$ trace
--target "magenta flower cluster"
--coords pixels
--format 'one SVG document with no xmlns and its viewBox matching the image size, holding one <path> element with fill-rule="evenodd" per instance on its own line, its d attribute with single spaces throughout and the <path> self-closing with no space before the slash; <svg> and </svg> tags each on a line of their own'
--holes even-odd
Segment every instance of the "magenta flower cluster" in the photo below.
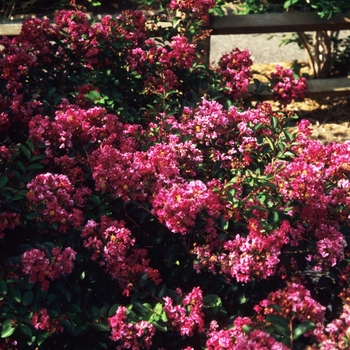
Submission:
<svg viewBox="0 0 350 350">
<path fill-rule="evenodd" d="M 222 79 L 222 83 L 225 89 L 224 91 L 228 97 L 234 99 L 238 99 L 244 95 L 248 90 L 248 86 L 251 80 L 253 75 L 251 70 L 251 66 L 253 63 L 250 57 L 250 54 L 248 50 L 242 50 L 235 48 L 229 53 L 223 55 L 220 59 L 218 63 L 218 69 Z"/>
<path fill-rule="evenodd" d="M 148 276 L 157 284 L 161 283 L 161 279 L 158 271 L 149 267 L 149 261 L 147 258 L 147 250 L 143 249 L 131 249 L 135 242 L 130 231 L 126 228 L 124 222 L 119 222 L 103 216 L 99 224 L 93 220 L 89 220 L 83 229 L 81 235 L 84 239 L 83 245 L 92 253 L 91 258 L 94 261 L 98 261 L 101 266 L 105 266 L 106 272 L 110 274 L 114 279 L 118 280 L 124 294 L 129 295 L 133 287 L 133 282 L 143 275 Z"/>
<path fill-rule="evenodd" d="M 28 250 L 22 254 L 22 270 L 24 274 L 29 275 L 29 282 L 34 283 L 39 282 L 43 290 L 47 290 L 49 288 L 50 282 L 55 280 L 64 275 L 69 275 L 73 270 L 76 253 L 72 248 L 68 247 L 62 250 L 60 247 L 54 247 L 52 250 L 47 252 L 40 249 L 32 249 Z"/>
<path fill-rule="evenodd" d="M 121 345 L 117 347 L 118 350 L 127 349 L 149 349 L 152 344 L 152 338 L 156 331 L 153 325 L 146 321 L 142 321 L 135 323 L 127 321 L 127 309 L 121 305 L 117 310 L 113 317 L 109 318 L 109 322 L 111 329 L 111 336 L 110 336 L 113 341 L 119 341 Z"/>
<path fill-rule="evenodd" d="M 34 211 L 41 206 L 45 206 L 41 212 L 41 217 L 37 219 L 39 221 L 43 220 L 50 224 L 57 223 L 59 232 L 67 232 L 69 225 L 76 227 L 81 227 L 83 220 L 83 215 L 81 208 L 85 202 L 84 197 L 91 193 L 89 189 L 75 189 L 67 176 L 62 174 L 58 175 L 49 173 L 44 174 L 40 174 L 27 185 L 29 191 L 27 195 L 28 201 L 33 207 Z"/>
<path fill-rule="evenodd" d="M 63 328 L 60 323 L 59 319 L 50 317 L 50 316 L 47 309 L 43 308 L 38 312 L 33 314 L 33 316 L 31 320 L 31 322 L 35 329 L 38 329 L 46 331 L 50 333 L 63 332 Z"/>
<path fill-rule="evenodd" d="M 170 320 L 173 327 L 178 330 L 182 336 L 193 336 L 194 330 L 198 330 L 200 333 L 204 331 L 204 324 L 203 301 L 202 291 L 199 287 L 195 287 L 192 291 L 185 295 L 183 293 L 179 288 L 177 291 L 182 298 L 182 305 L 174 305 L 174 301 L 169 297 L 164 297 L 164 309 L 168 319 Z"/>
<path fill-rule="evenodd" d="M 282 105 L 286 105 L 290 104 L 292 100 L 304 99 L 307 93 L 307 88 L 308 88 L 305 77 L 296 78 L 293 71 L 290 69 L 285 69 L 280 65 L 276 65 L 276 71 L 270 74 L 272 81 L 272 86 L 275 100 L 279 101 Z"/>
<path fill-rule="evenodd" d="M 185 1 L 187 0 L 171 0 L 170 5 L 171 10 L 176 10 L 181 11 L 187 13 L 194 13 L 195 17 L 198 21 L 203 21 L 206 26 L 208 24 L 209 16 L 209 10 L 213 8 L 215 5 L 215 0 L 191 0 Z"/>
</svg>

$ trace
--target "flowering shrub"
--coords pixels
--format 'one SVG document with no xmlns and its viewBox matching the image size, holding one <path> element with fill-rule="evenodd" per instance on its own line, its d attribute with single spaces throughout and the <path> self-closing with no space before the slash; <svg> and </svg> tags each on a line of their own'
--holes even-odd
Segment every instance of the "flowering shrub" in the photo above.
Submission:
<svg viewBox="0 0 350 350">
<path fill-rule="evenodd" d="M 216 69 L 201 64 L 200 42 L 207 34 L 205 16 L 214 3 L 210 1 L 172 2 L 164 11 L 148 19 L 139 11 L 125 11 L 117 18 L 107 17 L 92 25 L 81 11 L 63 11 L 57 14 L 54 25 L 46 20 L 30 19 L 24 23 L 21 34 L 14 39 L 2 38 L 0 56 L 1 123 L 0 160 L 0 233 L 1 245 L 0 294 L 1 348 L 36 349 L 272 349 L 304 348 L 344 349 L 348 347 L 349 253 L 350 186 L 349 143 L 324 145 L 309 139 L 310 129 L 308 121 L 301 121 L 283 106 L 293 98 L 303 96 L 305 83 L 290 79 L 290 73 L 278 69 L 282 107 L 276 112 L 267 102 L 246 109 L 244 98 L 251 77 L 249 53 L 236 49 L 224 56 Z M 171 10 L 181 11 L 169 28 L 158 28 L 158 23 Z M 161 34 L 159 42 L 152 37 Z"/>
</svg>

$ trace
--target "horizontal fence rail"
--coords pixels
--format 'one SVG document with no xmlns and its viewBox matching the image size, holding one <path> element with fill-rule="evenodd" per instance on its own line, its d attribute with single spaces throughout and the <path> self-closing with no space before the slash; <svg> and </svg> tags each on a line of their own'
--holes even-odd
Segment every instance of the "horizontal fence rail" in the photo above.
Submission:
<svg viewBox="0 0 350 350">
<path fill-rule="evenodd" d="M 262 14 L 240 15 L 226 15 L 222 17 L 216 16 L 212 16 L 210 20 L 210 27 L 212 30 L 211 34 L 215 35 L 226 34 L 253 34 L 287 32 L 298 32 L 330 30 L 337 31 L 350 29 L 350 12 L 343 14 L 338 14 L 329 19 L 325 18 L 319 18 L 316 12 L 295 12 L 293 13 L 272 13 Z"/>
<path fill-rule="evenodd" d="M 22 23 L 7 23 L 5 24 L 0 24 L 0 36 L 14 36 L 19 35 L 22 25 Z"/>
</svg>

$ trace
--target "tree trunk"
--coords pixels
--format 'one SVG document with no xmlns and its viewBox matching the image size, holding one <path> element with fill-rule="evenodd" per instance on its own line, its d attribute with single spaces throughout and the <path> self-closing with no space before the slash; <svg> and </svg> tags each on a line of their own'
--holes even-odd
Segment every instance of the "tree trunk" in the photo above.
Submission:
<svg viewBox="0 0 350 350">
<path fill-rule="evenodd" d="M 317 31 L 311 36 L 303 32 L 298 32 L 298 35 L 307 54 L 310 67 L 314 78 L 325 78 L 330 76 L 331 62 L 333 51 L 332 42 L 332 38 L 335 32 L 333 31 Z"/>
</svg>

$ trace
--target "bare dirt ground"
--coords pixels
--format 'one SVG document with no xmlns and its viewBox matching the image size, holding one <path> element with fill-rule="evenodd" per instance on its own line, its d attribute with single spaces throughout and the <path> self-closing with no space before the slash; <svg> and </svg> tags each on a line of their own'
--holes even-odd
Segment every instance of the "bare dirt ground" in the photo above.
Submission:
<svg viewBox="0 0 350 350">
<path fill-rule="evenodd" d="M 312 124 L 313 130 L 311 137 L 325 143 L 350 141 L 350 94 L 349 97 L 335 98 L 326 97 L 317 99 L 310 99 L 308 98 L 301 102 L 294 102 L 287 108 L 294 110 L 300 118 L 309 120 Z M 262 73 L 263 75 L 253 74 L 261 81 L 265 80 L 264 75 L 270 75 L 268 74 L 274 70 L 276 64 L 253 64 L 253 71 Z M 300 71 L 307 73 L 307 66 Z M 288 68 L 291 63 L 285 63 L 284 67 Z"/>
</svg>

